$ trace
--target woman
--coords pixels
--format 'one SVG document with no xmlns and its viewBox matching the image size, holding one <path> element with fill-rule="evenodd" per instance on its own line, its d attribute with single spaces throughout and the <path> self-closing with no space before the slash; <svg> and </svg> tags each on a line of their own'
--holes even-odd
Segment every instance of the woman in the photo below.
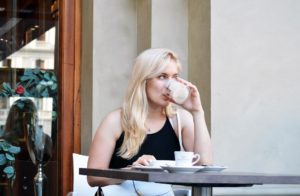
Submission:
<svg viewBox="0 0 300 196">
<path fill-rule="evenodd" d="M 201 155 L 198 165 L 208 165 L 212 164 L 212 150 L 211 143 L 205 120 L 199 93 L 195 85 L 179 77 L 181 66 L 176 54 L 172 51 L 167 49 L 148 49 L 140 54 L 135 61 L 122 108 L 116 110 L 108 114 L 101 123 L 97 130 L 92 143 L 89 155 L 88 168 L 121 168 L 131 165 L 148 165 L 151 161 L 156 159 L 167 160 L 174 160 L 174 151 L 180 150 L 180 146 L 178 137 L 177 118 L 176 112 L 179 113 L 180 119 L 183 146 L 186 151 L 192 151 Z M 190 92 L 188 98 L 181 104 L 177 104 L 170 96 L 170 91 L 168 87 L 169 80 L 176 80 L 188 87 Z M 91 186 L 102 186 L 121 183 L 121 180 L 88 176 L 88 181 Z M 179 105 L 180 109 L 174 108 L 174 105 Z"/>
</svg>

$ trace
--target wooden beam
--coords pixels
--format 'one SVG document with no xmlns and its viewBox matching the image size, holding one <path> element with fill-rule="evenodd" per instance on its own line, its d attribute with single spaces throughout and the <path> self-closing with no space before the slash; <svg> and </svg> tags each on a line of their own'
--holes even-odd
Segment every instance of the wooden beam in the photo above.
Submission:
<svg viewBox="0 0 300 196">
<path fill-rule="evenodd" d="M 59 195 L 65 196 L 70 191 L 73 189 L 72 184 L 73 179 L 72 174 L 72 152 L 80 152 L 80 77 L 81 55 L 81 0 L 62 0 L 59 5 L 60 15 L 59 21 L 60 37 L 60 83 L 61 87 L 60 96 L 60 118 L 59 147 L 59 165 L 60 183 Z"/>
</svg>

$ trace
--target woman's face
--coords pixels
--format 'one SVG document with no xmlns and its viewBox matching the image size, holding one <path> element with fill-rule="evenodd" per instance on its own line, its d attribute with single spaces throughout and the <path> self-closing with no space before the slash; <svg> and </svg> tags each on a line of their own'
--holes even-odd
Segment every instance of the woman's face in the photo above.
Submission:
<svg viewBox="0 0 300 196">
<path fill-rule="evenodd" d="M 166 69 L 156 77 L 154 78 L 148 79 L 146 85 L 146 91 L 149 104 L 149 106 L 156 106 L 154 105 L 165 107 L 170 103 L 169 95 L 169 91 L 167 87 L 169 80 L 174 79 L 179 76 L 178 75 L 178 69 L 174 61 L 171 61 L 166 67 Z"/>
</svg>

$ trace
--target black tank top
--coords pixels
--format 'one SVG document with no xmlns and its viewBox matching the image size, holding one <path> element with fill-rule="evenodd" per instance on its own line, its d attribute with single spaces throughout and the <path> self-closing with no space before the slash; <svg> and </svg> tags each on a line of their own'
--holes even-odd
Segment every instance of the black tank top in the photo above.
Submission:
<svg viewBox="0 0 300 196">
<path fill-rule="evenodd" d="M 176 135 L 174 130 L 171 125 L 168 117 L 162 129 L 155 133 L 147 135 L 137 155 L 136 155 L 130 159 L 125 159 L 117 155 L 117 153 L 124 140 L 124 133 L 123 131 L 118 140 L 117 139 L 116 144 L 110 163 L 109 168 L 122 168 L 132 164 L 135 161 L 141 156 L 145 154 L 149 155 L 153 155 L 157 160 L 173 160 L 175 159 L 174 155 L 174 151 L 179 151 L 180 149 L 179 141 Z"/>
</svg>

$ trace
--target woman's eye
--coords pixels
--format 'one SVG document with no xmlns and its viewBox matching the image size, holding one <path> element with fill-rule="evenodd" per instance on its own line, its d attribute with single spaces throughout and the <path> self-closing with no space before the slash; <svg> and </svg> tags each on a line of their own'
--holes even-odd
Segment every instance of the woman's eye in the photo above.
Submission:
<svg viewBox="0 0 300 196">
<path fill-rule="evenodd" d="M 160 75 L 158 78 L 163 80 L 164 79 L 167 77 L 163 75 Z"/>
</svg>

